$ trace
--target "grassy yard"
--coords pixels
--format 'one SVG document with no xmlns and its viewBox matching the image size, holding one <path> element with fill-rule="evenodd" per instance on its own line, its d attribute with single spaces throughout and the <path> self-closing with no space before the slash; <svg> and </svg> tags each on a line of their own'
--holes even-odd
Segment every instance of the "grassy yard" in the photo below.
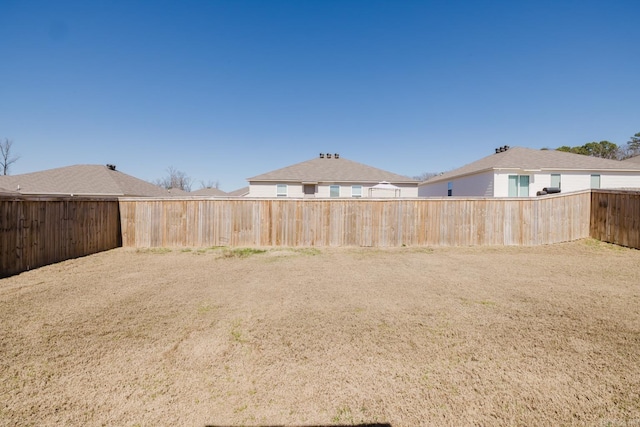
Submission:
<svg viewBox="0 0 640 427">
<path fill-rule="evenodd" d="M 640 252 L 588 240 L 540 247 L 443 248 L 403 248 L 241 249 L 215 248 L 131 250 L 119 249 L 49 266 L 0 281 L 0 425 L 115 425 L 119 426 L 340 425 L 386 422 L 394 427 L 421 425 L 561 425 L 640 426 Z"/>
</svg>

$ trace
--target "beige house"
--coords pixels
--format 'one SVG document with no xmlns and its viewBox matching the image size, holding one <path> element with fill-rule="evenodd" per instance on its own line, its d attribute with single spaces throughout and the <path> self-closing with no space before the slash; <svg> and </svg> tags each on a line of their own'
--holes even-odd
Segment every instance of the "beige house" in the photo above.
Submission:
<svg viewBox="0 0 640 427">
<path fill-rule="evenodd" d="M 190 194 L 178 189 L 168 190 L 132 176 L 118 171 L 114 165 L 75 165 L 25 174 L 0 176 L 0 187 L 25 195 L 44 196 L 76 196 L 109 197 L 131 196 L 150 197 L 184 196 Z"/>
<path fill-rule="evenodd" d="M 249 193 L 246 197 L 268 197 L 305 198 L 377 198 L 400 197 L 418 197 L 418 182 L 414 179 L 352 161 L 331 153 L 321 153 L 317 158 L 249 178 Z"/>
<path fill-rule="evenodd" d="M 617 161 L 552 150 L 539 150 L 520 147 L 505 147 L 497 148 L 495 153 L 457 169 L 434 177 L 420 184 L 419 193 L 421 197 L 471 196 L 484 197 L 534 197 L 545 188 L 556 188 L 563 192 L 569 192 L 595 188 L 611 189 L 630 188 L 640 188 L 640 163 Z"/>
</svg>

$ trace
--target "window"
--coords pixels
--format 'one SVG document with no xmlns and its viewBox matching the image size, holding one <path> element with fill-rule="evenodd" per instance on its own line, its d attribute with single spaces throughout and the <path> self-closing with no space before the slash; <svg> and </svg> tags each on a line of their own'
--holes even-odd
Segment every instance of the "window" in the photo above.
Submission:
<svg viewBox="0 0 640 427">
<path fill-rule="evenodd" d="M 287 185 L 285 184 L 277 184 L 277 197 L 286 197 L 287 195 Z"/>
<path fill-rule="evenodd" d="M 330 188 L 330 197 L 339 197 L 340 195 L 340 186 L 338 185 L 331 185 Z"/>
<path fill-rule="evenodd" d="M 453 188 L 453 182 L 448 182 L 447 185 L 448 189 L 447 192 L 447 196 L 451 197 L 452 196 Z"/>
<path fill-rule="evenodd" d="M 554 187 L 561 188 L 561 175 L 559 174 L 551 174 L 551 178 L 550 187 Z"/>
<path fill-rule="evenodd" d="M 529 197 L 529 175 L 508 175 L 508 197 Z"/>
<path fill-rule="evenodd" d="M 592 174 L 590 178 L 591 178 L 591 185 L 590 185 L 592 189 L 599 189 L 601 185 L 601 178 L 599 174 Z"/>
<path fill-rule="evenodd" d="M 352 197 L 362 197 L 362 186 L 360 185 L 354 185 L 351 187 Z"/>
</svg>

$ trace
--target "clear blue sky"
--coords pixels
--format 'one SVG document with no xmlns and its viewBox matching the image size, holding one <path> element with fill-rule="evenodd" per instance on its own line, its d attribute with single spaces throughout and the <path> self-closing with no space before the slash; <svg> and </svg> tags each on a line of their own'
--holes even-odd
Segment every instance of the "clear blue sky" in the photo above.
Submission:
<svg viewBox="0 0 640 427">
<path fill-rule="evenodd" d="M 197 190 L 201 181 L 217 181 L 226 192 L 247 185 L 246 178 L 316 157 L 319 152 L 338 152 L 346 158 L 407 176 L 450 170 L 490 154 L 501 144 L 536 148 L 580 145 L 605 139 L 622 145 L 640 129 L 640 0 L 370 1 L 361 0 L 287 1 L 70 1 L 0 0 L 0 137 L 14 140 L 14 152 L 22 156 L 10 173 L 16 174 L 75 164 L 116 164 L 121 171 L 149 181 L 163 177 L 170 165 L 190 175 Z"/>
</svg>

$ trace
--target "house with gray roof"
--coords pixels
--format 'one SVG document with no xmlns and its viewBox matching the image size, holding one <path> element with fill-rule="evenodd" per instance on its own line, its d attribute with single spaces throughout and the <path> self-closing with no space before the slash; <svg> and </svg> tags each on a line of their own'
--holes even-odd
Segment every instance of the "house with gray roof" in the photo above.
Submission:
<svg viewBox="0 0 640 427">
<path fill-rule="evenodd" d="M 192 196 L 213 197 L 229 197 L 228 193 L 216 188 L 211 187 L 209 188 L 204 188 L 194 191 L 189 192 L 188 194 Z"/>
<path fill-rule="evenodd" d="M 419 187 L 419 196 L 425 197 L 461 196 L 496 197 L 533 197 L 545 188 L 558 188 L 562 192 L 569 192 L 595 188 L 615 189 L 620 188 L 640 188 L 640 163 L 624 162 L 552 150 L 538 150 L 521 147 L 505 147 L 496 148 L 495 153 L 454 170 L 441 174 L 421 183 Z"/>
<path fill-rule="evenodd" d="M 17 175 L 0 176 L 0 186 L 23 195 L 46 196 L 72 196 L 115 197 L 126 196 L 135 197 L 155 197 L 184 196 L 190 194 L 178 189 L 168 190 L 153 184 L 118 171 L 114 165 L 75 165 L 64 167 Z"/>
<path fill-rule="evenodd" d="M 376 168 L 340 157 L 339 154 L 322 153 L 316 158 L 249 178 L 249 197 L 326 198 L 373 198 L 396 197 L 418 197 L 418 181 L 411 178 Z"/>
<path fill-rule="evenodd" d="M 229 197 L 243 197 L 248 196 L 249 192 L 249 187 L 247 186 L 229 192 L 227 193 Z"/>
</svg>

